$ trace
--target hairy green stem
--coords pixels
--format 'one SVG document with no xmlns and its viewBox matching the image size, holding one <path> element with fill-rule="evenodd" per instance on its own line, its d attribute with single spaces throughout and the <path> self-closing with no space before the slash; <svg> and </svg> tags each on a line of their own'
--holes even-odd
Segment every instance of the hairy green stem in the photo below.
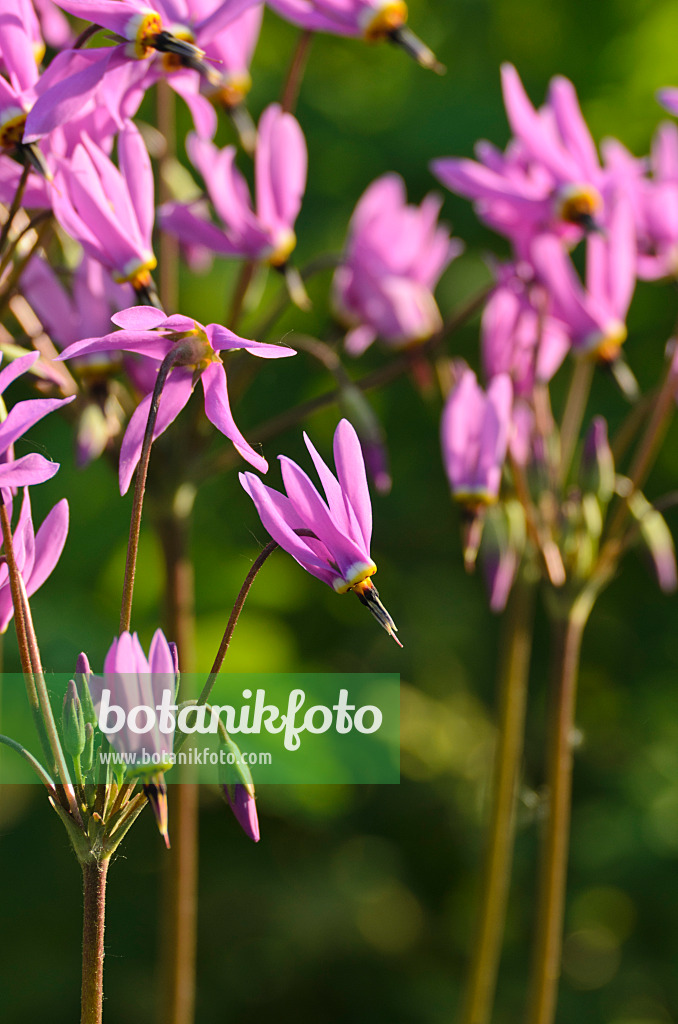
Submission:
<svg viewBox="0 0 678 1024">
<path fill-rule="evenodd" d="M 82 863 L 84 895 L 83 921 L 82 978 L 81 1001 L 81 1024 L 102 1024 L 105 904 L 106 882 L 109 860 L 105 859 L 101 861 L 92 858 Z"/>
<path fill-rule="evenodd" d="M 535 581 L 520 576 L 513 589 L 506 614 L 502 656 L 499 668 L 499 720 L 498 743 L 495 755 L 493 794 L 490 827 L 483 876 L 482 903 L 478 930 L 461 1019 L 462 1024 L 489 1024 L 491 1016 L 504 932 L 514 846 L 515 809 L 523 750 L 525 714 L 533 628 Z"/>
</svg>

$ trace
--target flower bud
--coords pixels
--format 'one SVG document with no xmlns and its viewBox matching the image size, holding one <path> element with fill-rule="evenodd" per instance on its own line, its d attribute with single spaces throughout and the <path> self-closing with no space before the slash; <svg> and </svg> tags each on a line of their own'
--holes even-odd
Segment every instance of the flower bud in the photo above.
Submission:
<svg viewBox="0 0 678 1024">
<path fill-rule="evenodd" d="M 74 680 L 70 680 L 64 699 L 62 717 L 62 732 L 65 750 L 73 757 L 79 757 L 85 747 L 85 725 L 82 707 Z"/>
<path fill-rule="evenodd" d="M 94 760 L 94 728 L 90 722 L 86 722 L 84 727 L 85 731 L 85 742 L 81 758 L 81 769 L 85 775 L 91 770 Z"/>
<path fill-rule="evenodd" d="M 246 834 L 255 842 L 259 842 L 260 836 L 254 793 L 254 786 L 249 767 L 243 762 L 241 752 L 236 744 L 229 737 L 220 749 L 219 778 L 223 793 L 236 819 Z"/>
<path fill-rule="evenodd" d="M 89 679 L 91 671 L 87 657 L 83 652 L 78 657 L 76 664 L 75 677 L 75 681 L 82 710 L 83 719 L 85 723 L 89 723 L 93 727 L 97 725 L 97 716 L 91 696 L 89 686 Z"/>
<path fill-rule="evenodd" d="M 608 504 L 614 492 L 615 480 L 615 472 L 614 459 L 608 440 L 607 423 L 603 417 L 594 417 L 585 440 L 581 460 L 581 485 L 583 491 L 595 494 L 601 503 Z"/>
</svg>

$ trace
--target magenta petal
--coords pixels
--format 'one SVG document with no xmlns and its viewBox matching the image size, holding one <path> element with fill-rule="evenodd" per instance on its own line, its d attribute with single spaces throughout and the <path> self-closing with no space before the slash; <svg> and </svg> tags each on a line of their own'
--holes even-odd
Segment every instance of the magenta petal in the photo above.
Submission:
<svg viewBox="0 0 678 1024">
<path fill-rule="evenodd" d="M 127 351 L 159 360 L 163 359 L 172 346 L 172 342 L 160 334 L 150 332 L 118 331 L 102 337 L 85 339 L 67 347 L 56 359 L 63 360 L 100 352 Z"/>
<path fill-rule="evenodd" d="M 174 661 L 171 650 L 162 630 L 158 629 L 155 633 L 151 642 L 149 653 L 149 664 L 152 673 L 157 673 L 167 675 L 174 675 Z"/>
<path fill-rule="evenodd" d="M 161 310 L 147 305 L 138 305 L 120 311 L 111 317 L 111 321 L 117 326 L 127 330 L 138 331 L 148 331 L 163 325 L 168 316 Z"/>
<path fill-rule="evenodd" d="M 343 491 L 345 502 L 349 502 L 359 524 L 366 550 L 369 551 L 372 529 L 372 517 L 371 502 L 361 446 L 355 429 L 349 421 L 345 418 L 340 421 L 334 436 L 334 458 L 339 483 Z"/>
<path fill-rule="evenodd" d="M 342 575 L 352 565 L 369 561 L 369 550 L 344 533 L 334 521 L 327 506 L 307 475 L 296 463 L 284 456 L 280 456 L 282 474 L 286 492 L 299 514 L 318 538 L 332 553 Z"/>
<path fill-rule="evenodd" d="M 0 464 L 0 487 L 7 488 L 28 486 L 44 482 L 54 476 L 59 468 L 59 464 L 48 460 L 35 452 L 8 463 Z"/>
<path fill-rule="evenodd" d="M 130 419 L 121 447 L 119 469 L 119 479 L 121 495 L 126 493 L 140 456 L 153 394 L 148 394 L 141 402 Z M 192 390 L 192 370 L 180 367 L 172 370 L 166 382 L 161 396 L 156 423 L 153 434 L 154 439 L 161 435 L 184 407 L 189 400 Z"/>
<path fill-rule="evenodd" d="M 265 529 L 275 541 L 308 571 L 331 584 L 331 579 L 327 579 L 327 562 L 322 560 L 311 551 L 304 538 L 297 535 L 294 530 L 302 527 L 302 520 L 287 497 L 268 487 L 255 475 L 249 472 L 239 474 L 240 483 L 252 499 Z M 334 579 L 338 574 L 334 572 Z"/>
<path fill-rule="evenodd" d="M 254 355 L 264 358 L 278 358 L 296 355 L 296 351 L 288 347 L 282 345 L 265 343 L 244 339 L 219 324 L 208 324 L 206 328 L 207 336 L 213 348 L 217 351 L 236 349 L 244 349 Z"/>
<path fill-rule="evenodd" d="M 216 111 L 209 99 L 200 93 L 200 79 L 195 71 L 184 70 L 170 75 L 168 79 L 169 84 L 184 100 L 189 109 L 196 132 L 201 138 L 212 139 L 216 132 L 218 121 Z"/>
<path fill-rule="evenodd" d="M 224 785 L 224 790 L 233 814 L 245 833 L 255 842 L 260 841 L 260 834 L 255 799 L 248 792 L 244 785 L 237 784 L 231 787 Z"/>
<path fill-rule="evenodd" d="M 9 412 L 6 418 L 0 426 L 0 453 L 5 451 L 13 443 L 28 429 L 51 412 L 75 400 L 75 395 L 62 399 L 31 399 L 17 403 Z"/>
<path fill-rule="evenodd" d="M 201 379 L 205 395 L 205 412 L 210 421 L 231 441 L 238 452 L 252 465 L 261 472 L 267 472 L 268 464 L 265 459 L 252 448 L 242 435 L 234 421 L 230 408 L 227 390 L 226 374 L 223 366 L 220 362 L 210 364 L 202 374 Z"/>
<path fill-rule="evenodd" d="M 67 538 L 69 521 L 69 509 L 67 499 L 62 499 L 49 513 L 38 530 L 35 540 L 35 556 L 32 570 L 29 579 L 25 582 L 28 596 L 32 595 L 45 581 L 49 576 L 58 562 Z"/>
<path fill-rule="evenodd" d="M 5 367 L 0 373 L 0 394 L 2 394 L 11 383 L 33 366 L 40 357 L 40 352 L 31 352 L 14 360 Z"/>
<path fill-rule="evenodd" d="M 25 143 L 33 142 L 46 135 L 55 128 L 74 119 L 97 88 L 103 77 L 115 48 L 105 48 L 91 51 L 66 51 L 56 56 L 42 76 L 39 83 L 41 94 L 28 114 L 23 139 Z"/>
</svg>

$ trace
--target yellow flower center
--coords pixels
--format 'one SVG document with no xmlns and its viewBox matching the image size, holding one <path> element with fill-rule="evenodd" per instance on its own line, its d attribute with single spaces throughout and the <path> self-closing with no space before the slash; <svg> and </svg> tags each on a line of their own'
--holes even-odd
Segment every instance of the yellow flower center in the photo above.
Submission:
<svg viewBox="0 0 678 1024">
<path fill-rule="evenodd" d="M 296 235 L 291 229 L 287 229 L 279 233 L 276 240 L 276 245 L 272 253 L 268 257 L 268 263 L 274 267 L 279 267 L 285 264 L 296 245 Z"/>
<path fill-rule="evenodd" d="M 498 500 L 496 495 L 480 489 L 474 490 L 454 490 L 453 497 L 455 501 L 469 508 L 473 509 L 479 506 L 489 506 L 495 504 Z"/>
<path fill-rule="evenodd" d="M 560 220 L 579 225 L 592 218 L 603 209 L 603 201 L 600 192 L 590 184 L 571 184 L 560 189 L 557 195 L 556 206 L 556 215 Z"/>
<path fill-rule="evenodd" d="M 373 563 L 357 563 L 350 566 L 345 578 L 341 580 L 335 580 L 332 585 L 337 593 L 345 593 L 350 590 L 354 590 L 359 591 L 373 586 L 369 581 L 369 577 L 373 576 L 377 570 L 377 566 Z"/>
<path fill-rule="evenodd" d="M 369 42 L 375 42 L 387 38 L 391 33 L 400 28 L 406 23 L 408 16 L 408 9 L 404 0 L 385 0 L 376 12 L 366 10 L 368 17 L 361 26 L 364 39 Z"/>
<path fill-rule="evenodd" d="M 241 73 L 228 76 L 222 83 L 216 94 L 216 98 L 227 108 L 233 108 L 238 106 L 249 92 L 252 85 L 252 79 L 248 72 Z"/>
<path fill-rule="evenodd" d="M 134 44 L 134 56 L 138 59 L 144 59 L 152 54 L 155 37 L 163 30 L 162 21 L 159 14 L 150 11 L 144 14 L 135 15 L 129 22 L 126 32 L 127 36 Z"/>
<path fill-rule="evenodd" d="M 150 282 L 150 276 L 151 272 L 157 265 L 157 259 L 152 255 L 149 259 L 144 262 L 131 264 L 127 265 L 122 273 L 113 273 L 113 279 L 118 283 L 130 283 L 135 289 L 146 287 Z"/>
<path fill-rule="evenodd" d="M 619 354 L 622 345 L 627 337 L 627 327 L 620 321 L 610 323 L 605 332 L 599 332 L 590 336 L 585 342 L 584 351 L 588 357 L 604 363 L 613 363 Z"/>
<path fill-rule="evenodd" d="M 27 114 L 15 108 L 16 112 L 8 111 L 9 115 L 0 126 L 0 149 L 12 149 L 22 142 Z"/>
</svg>

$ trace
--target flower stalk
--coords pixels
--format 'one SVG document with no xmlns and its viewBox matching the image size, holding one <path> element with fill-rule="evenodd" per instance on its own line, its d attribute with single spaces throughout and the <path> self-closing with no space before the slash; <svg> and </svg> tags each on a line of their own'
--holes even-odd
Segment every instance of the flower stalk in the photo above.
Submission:
<svg viewBox="0 0 678 1024">
<path fill-rule="evenodd" d="M 461 1019 L 462 1024 L 489 1024 L 495 991 L 504 932 L 514 846 L 516 801 L 523 750 L 525 715 L 533 630 L 535 583 L 524 571 L 512 590 L 506 615 L 502 655 L 499 668 L 499 731 L 495 760 L 491 819 L 484 868 L 482 907 Z"/>
<path fill-rule="evenodd" d="M 106 880 L 109 863 L 109 857 L 99 860 L 94 857 L 82 862 L 84 896 L 83 917 L 82 984 L 81 995 L 81 1024 L 102 1024 L 103 1010 L 103 985 L 104 937 Z"/>
<path fill-rule="evenodd" d="M 558 605 L 552 610 L 551 720 L 547 740 L 546 778 L 548 793 L 548 814 L 545 825 L 537 902 L 537 912 L 533 962 L 528 1004 L 527 1024 L 554 1024 L 561 962 L 571 807 L 574 721 L 582 638 L 595 595 L 587 588 L 563 608 Z"/>
</svg>

